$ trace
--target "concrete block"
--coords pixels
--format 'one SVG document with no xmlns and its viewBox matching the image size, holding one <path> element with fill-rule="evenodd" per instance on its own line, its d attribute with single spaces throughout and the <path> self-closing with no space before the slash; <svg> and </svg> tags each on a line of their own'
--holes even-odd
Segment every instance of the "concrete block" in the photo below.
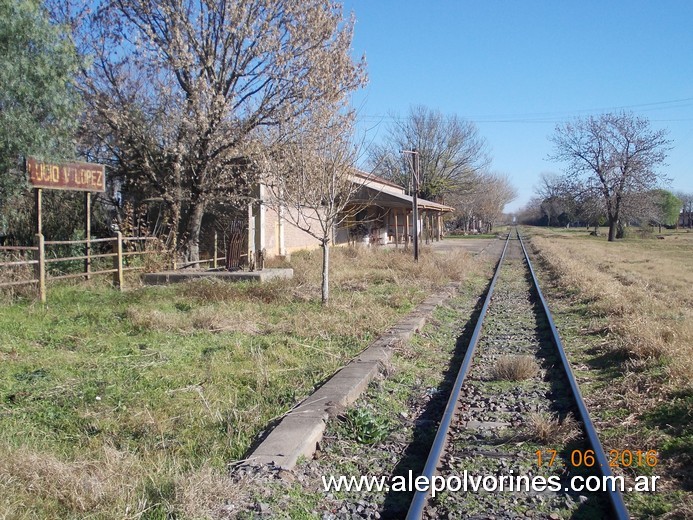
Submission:
<svg viewBox="0 0 693 520">
<path fill-rule="evenodd" d="M 289 414 L 274 429 L 247 460 L 248 463 L 261 465 L 273 463 L 278 466 L 287 469 L 293 468 L 300 457 L 312 457 L 318 444 L 322 438 L 326 424 L 325 420 L 313 417 L 303 417 Z"/>
<path fill-rule="evenodd" d="M 366 390 L 370 382 L 387 367 L 392 356 L 394 347 L 410 340 L 413 335 L 422 329 L 437 306 L 446 300 L 445 295 L 455 294 L 456 288 L 449 285 L 443 293 L 430 298 L 374 342 L 289 413 L 248 458 L 249 464 L 275 464 L 285 469 L 291 469 L 300 456 L 311 457 L 323 434 L 328 417 L 336 415 L 353 402 Z"/>
</svg>

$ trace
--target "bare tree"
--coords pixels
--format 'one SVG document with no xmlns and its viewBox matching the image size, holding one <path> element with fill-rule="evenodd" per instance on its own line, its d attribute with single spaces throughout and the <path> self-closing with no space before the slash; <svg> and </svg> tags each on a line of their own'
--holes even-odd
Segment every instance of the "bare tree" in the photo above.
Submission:
<svg viewBox="0 0 693 520">
<path fill-rule="evenodd" d="M 465 232 L 477 227 L 489 233 L 492 229 L 494 224 L 503 213 L 505 205 L 515 199 L 517 195 L 516 189 L 512 185 L 507 177 L 497 173 L 481 172 L 476 175 L 470 189 L 453 193 L 447 201 L 455 207 L 455 216 L 457 223 Z"/>
<path fill-rule="evenodd" d="M 556 161 L 567 163 L 567 177 L 576 183 L 584 185 L 599 193 L 604 202 L 609 229 L 608 241 L 613 241 L 617 236 L 617 229 L 621 224 L 623 204 L 630 195 L 649 191 L 666 179 L 656 171 L 663 164 L 671 144 L 663 130 L 652 130 L 648 120 L 629 113 L 619 113 L 581 119 L 558 125 L 551 140 L 554 145 L 554 154 L 549 157 Z"/>
<path fill-rule="evenodd" d="M 419 151 L 419 166 L 420 170 L 419 193 L 425 199 L 443 202 L 445 196 L 470 186 L 474 176 L 484 170 L 489 164 L 486 141 L 479 135 L 476 127 L 473 123 L 460 119 L 456 115 L 448 116 L 424 106 L 416 106 L 411 108 L 407 118 L 400 120 L 395 117 L 390 127 L 384 144 L 373 146 L 369 151 L 369 163 L 374 173 L 389 179 L 405 187 L 410 185 L 410 170 L 409 159 L 399 152 L 414 146 Z"/>
<path fill-rule="evenodd" d="M 484 226 L 487 233 L 491 232 L 496 221 L 502 216 L 505 205 L 513 200 L 517 197 L 517 192 L 506 176 L 495 173 L 483 175 L 480 184 L 476 187 L 477 211 L 480 219 Z"/>
<path fill-rule="evenodd" d="M 350 215 L 345 210 L 350 205 L 352 197 L 361 189 L 361 184 L 354 179 L 354 170 L 359 148 L 352 143 L 353 114 L 344 114 L 337 111 L 314 111 L 309 125 L 304 125 L 301 136 L 294 136 L 292 142 L 285 142 L 268 157 L 263 183 L 268 187 L 263 203 L 272 208 L 294 225 L 318 240 L 323 254 L 321 296 L 323 305 L 329 302 L 329 251 L 335 229 Z"/>
<path fill-rule="evenodd" d="M 534 196 L 523 207 L 518 210 L 516 217 L 518 223 L 530 225 L 536 225 L 540 224 L 542 217 L 540 206 L 541 206 L 542 198 Z"/>
<path fill-rule="evenodd" d="M 344 22 L 340 5 L 324 0 L 96 0 L 87 12 L 62 7 L 54 10 L 72 23 L 80 50 L 93 57 L 93 67 L 84 71 L 81 83 L 89 111 L 87 132 L 98 137 L 116 169 L 122 172 L 126 181 L 124 187 L 160 197 L 170 209 L 173 235 L 185 229 L 178 246 L 190 262 L 198 260 L 200 231 L 205 210 L 213 202 L 230 202 L 246 195 L 254 180 L 253 159 L 261 130 L 303 118 L 322 103 L 332 104 L 365 82 L 364 62 L 354 63 L 350 56 L 353 20 Z"/>
</svg>

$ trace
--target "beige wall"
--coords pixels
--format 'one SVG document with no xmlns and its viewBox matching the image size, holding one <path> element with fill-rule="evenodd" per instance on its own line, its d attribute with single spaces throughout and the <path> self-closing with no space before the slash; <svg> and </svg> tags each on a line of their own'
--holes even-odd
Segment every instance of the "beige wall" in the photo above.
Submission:
<svg viewBox="0 0 693 520">
<path fill-rule="evenodd" d="M 287 216 L 283 220 L 284 246 L 287 254 L 302 249 L 311 249 L 319 247 L 319 241 L 308 233 L 299 228 L 292 223 L 292 219 Z M 265 245 L 268 257 L 280 256 L 279 216 L 276 210 L 268 208 L 265 214 Z M 315 229 L 319 230 L 317 223 Z M 297 215 L 293 211 L 291 215 Z"/>
</svg>

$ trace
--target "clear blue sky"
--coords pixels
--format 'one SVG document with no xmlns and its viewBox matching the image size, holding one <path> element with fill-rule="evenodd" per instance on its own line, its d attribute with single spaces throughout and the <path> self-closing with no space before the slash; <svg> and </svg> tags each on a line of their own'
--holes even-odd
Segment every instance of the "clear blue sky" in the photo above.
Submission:
<svg viewBox="0 0 693 520">
<path fill-rule="evenodd" d="M 345 14 L 353 13 L 356 19 L 353 49 L 354 56 L 366 55 L 370 84 L 352 98 L 359 113 L 359 130 L 368 130 L 367 139 L 377 142 L 384 137 L 390 111 L 405 117 L 411 105 L 420 104 L 474 121 L 491 147 L 492 169 L 508 175 L 519 192 L 519 198 L 505 209 L 512 211 L 528 202 L 541 172 L 561 172 L 561 166 L 545 159 L 552 149 L 548 139 L 557 123 L 581 116 L 624 109 L 649 118 L 654 128 L 667 128 L 674 147 L 663 170 L 672 180 L 669 189 L 693 192 L 693 0 L 599 0 L 506 0 L 419 0 L 343 0 Z"/>
</svg>

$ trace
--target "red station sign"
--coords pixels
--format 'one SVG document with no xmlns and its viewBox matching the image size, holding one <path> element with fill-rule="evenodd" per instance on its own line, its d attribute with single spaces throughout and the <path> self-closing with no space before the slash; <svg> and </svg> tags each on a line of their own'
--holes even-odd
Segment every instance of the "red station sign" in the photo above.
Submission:
<svg viewBox="0 0 693 520">
<path fill-rule="evenodd" d="M 98 164 L 78 162 L 64 163 L 52 163 L 41 161 L 29 156 L 26 161 L 26 166 L 29 182 L 34 188 L 40 188 L 102 192 L 105 192 L 105 166 Z"/>
</svg>

